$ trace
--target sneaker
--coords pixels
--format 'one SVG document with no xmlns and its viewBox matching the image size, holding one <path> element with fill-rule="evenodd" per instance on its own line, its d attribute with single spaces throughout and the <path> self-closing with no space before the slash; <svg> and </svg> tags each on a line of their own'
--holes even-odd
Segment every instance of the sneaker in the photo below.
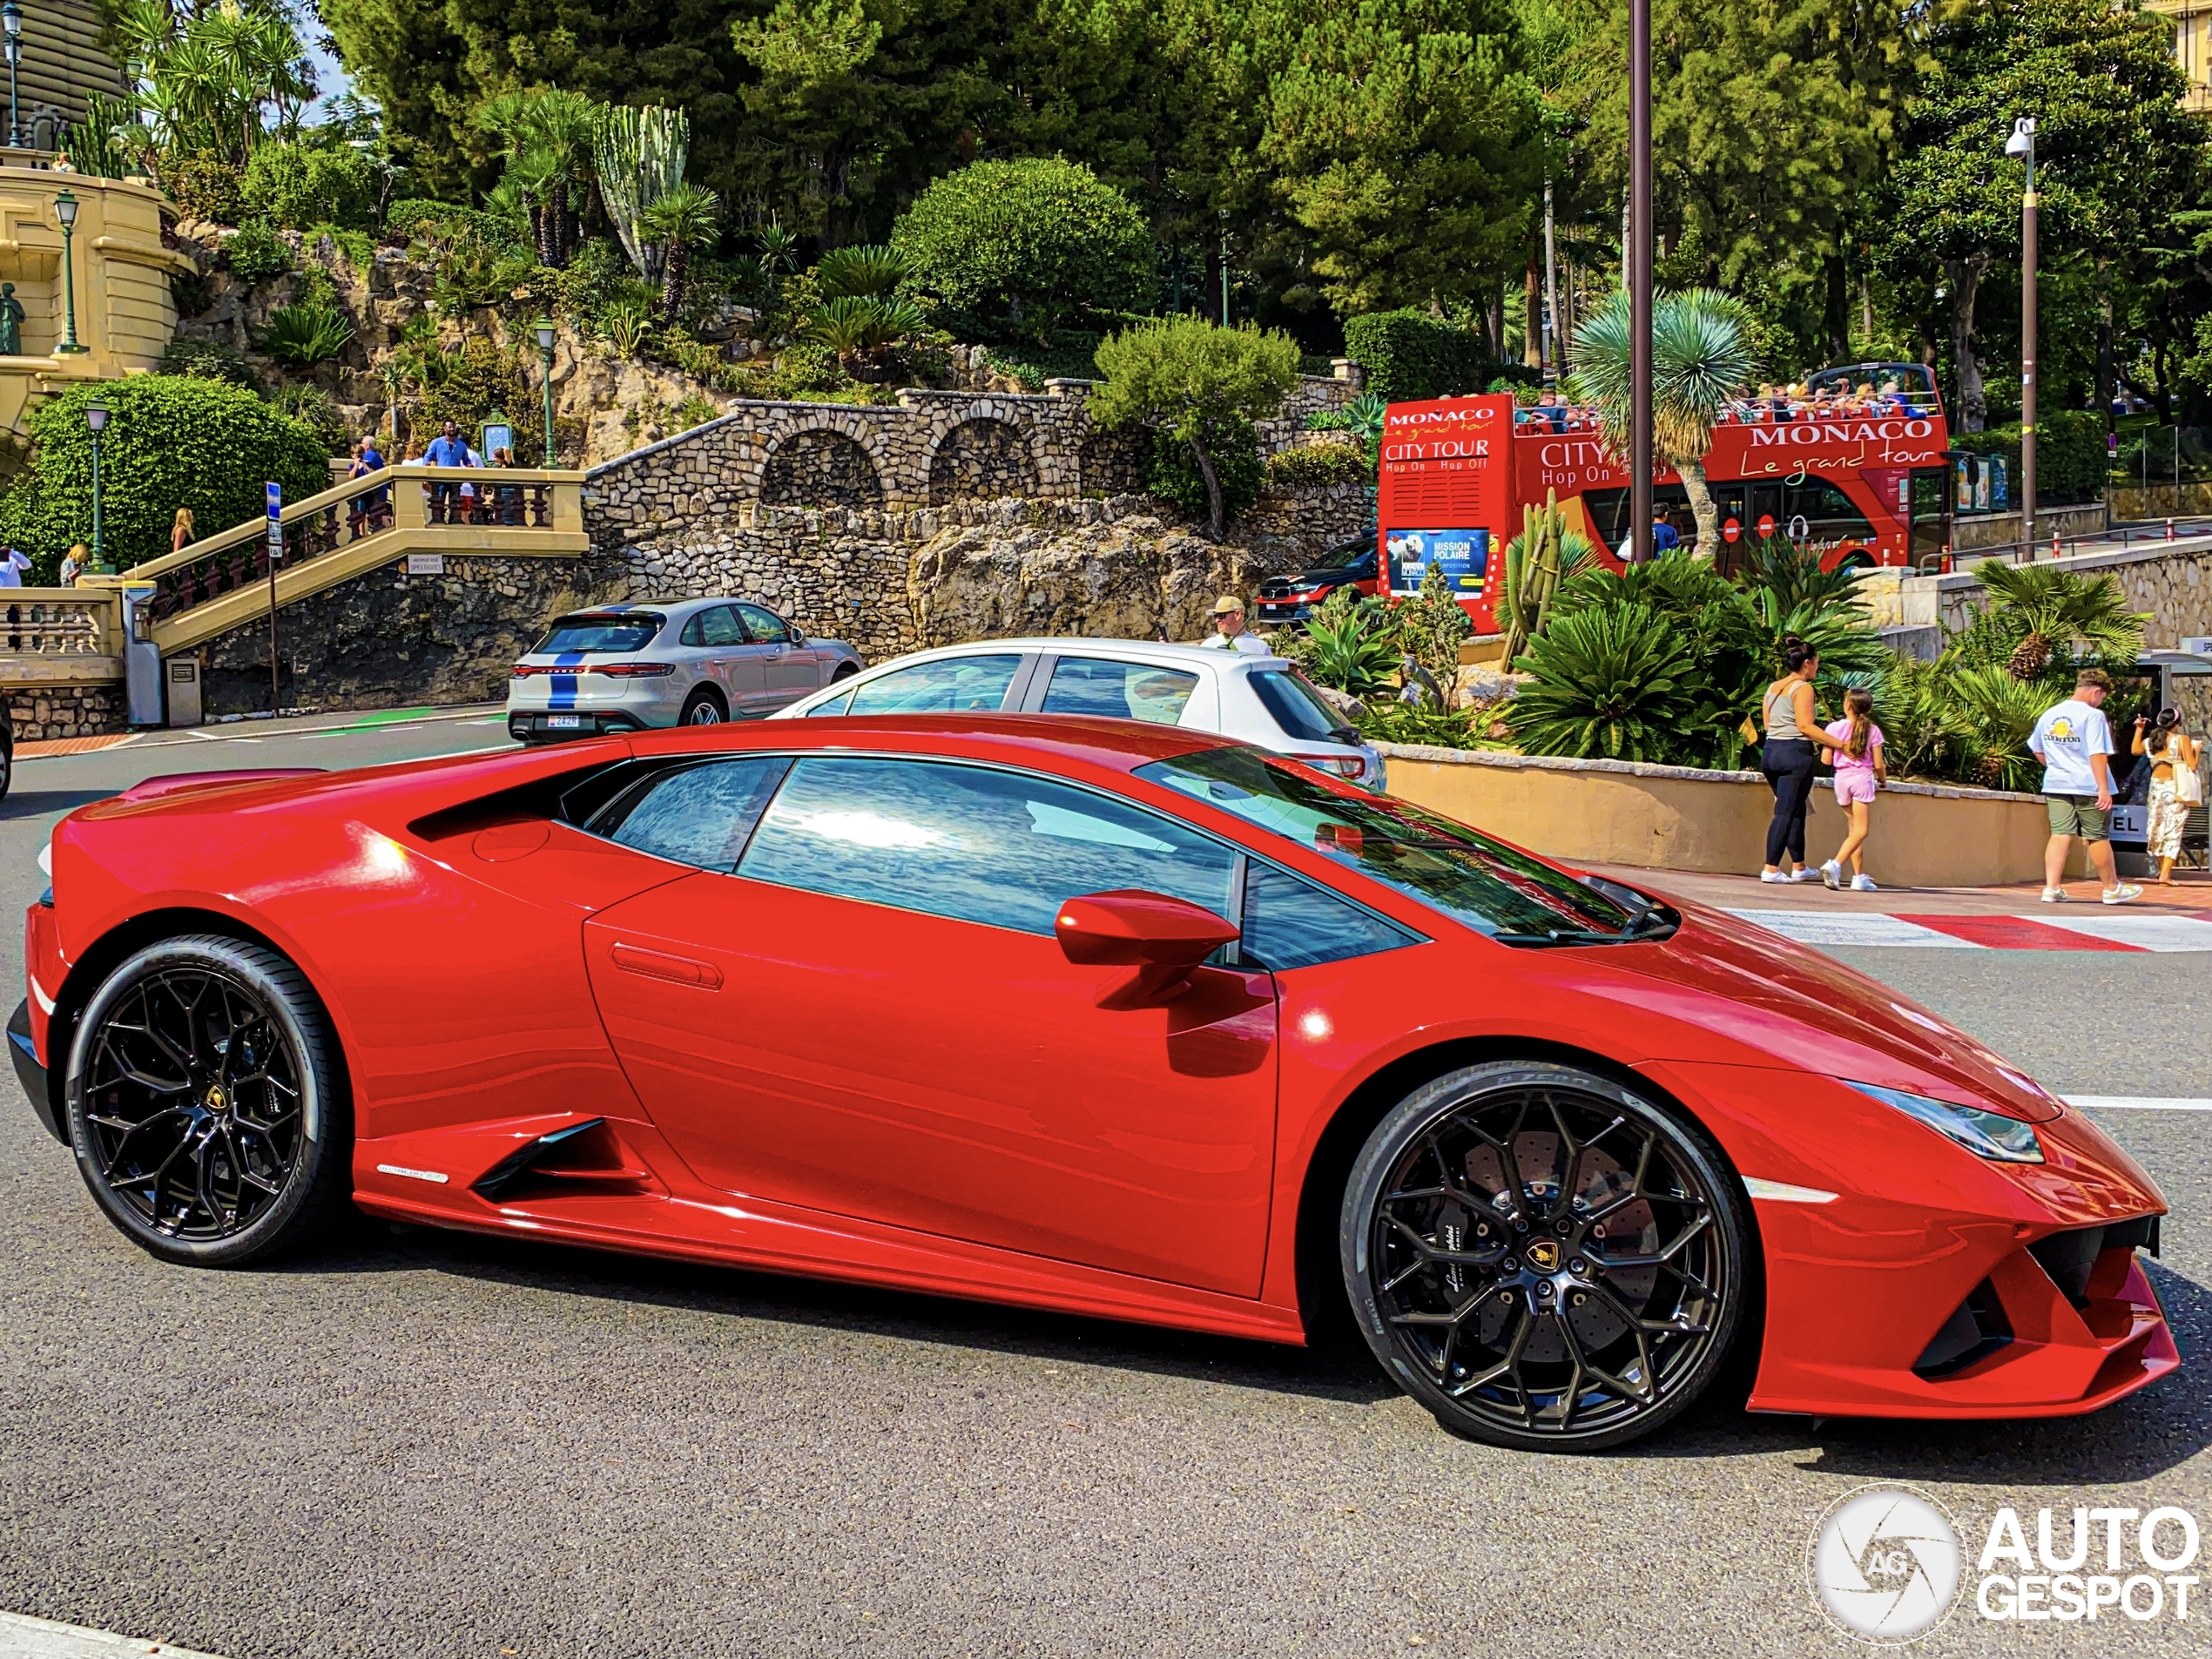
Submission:
<svg viewBox="0 0 2212 1659">
<path fill-rule="evenodd" d="M 2060 903 L 2070 902 L 2070 894 L 2062 887 L 2044 888 L 2040 895 L 2041 901 L 2047 903 Z"/>
<path fill-rule="evenodd" d="M 2139 885 L 2124 884 L 2107 890 L 2102 894 L 2101 901 L 2107 905 L 2117 905 L 2129 902 L 2141 895 L 2142 889 Z"/>
<path fill-rule="evenodd" d="M 1877 884 L 1869 877 L 1862 873 L 1854 876 L 1850 885 L 1851 890 L 1858 892 L 1873 892 L 1878 890 Z"/>
<path fill-rule="evenodd" d="M 1760 873 L 1758 879 L 1762 883 L 1771 884 L 1788 884 L 1792 878 L 1777 870 L 1763 870 Z"/>
<path fill-rule="evenodd" d="M 1842 873 L 1839 862 L 1831 859 L 1819 867 L 1819 874 L 1824 885 L 1831 890 L 1839 888 L 1842 884 Z"/>
<path fill-rule="evenodd" d="M 1820 879 L 1822 873 L 1814 867 L 1801 865 L 1787 878 L 1793 883 L 1803 883 Z"/>
</svg>

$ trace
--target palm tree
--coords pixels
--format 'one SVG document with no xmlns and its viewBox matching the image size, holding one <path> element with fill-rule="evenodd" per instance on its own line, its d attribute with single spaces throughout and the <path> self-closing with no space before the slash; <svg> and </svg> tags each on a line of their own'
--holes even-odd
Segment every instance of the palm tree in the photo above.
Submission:
<svg viewBox="0 0 2212 1659">
<path fill-rule="evenodd" d="M 2108 573 L 2091 577 L 2035 563 L 2012 565 L 1993 559 L 1983 562 L 1974 571 L 1993 601 L 1993 621 L 2021 637 L 2007 664 L 2007 671 L 2019 682 L 2034 681 L 2047 670 L 2056 644 L 2081 639 L 2100 655 L 2133 659 L 2141 650 L 2148 613 L 2130 613 L 2119 580 Z"/>
<path fill-rule="evenodd" d="M 1703 465 L 1716 422 L 1730 399 L 1743 393 L 1756 369 L 1749 314 L 1738 300 L 1713 289 L 1694 289 L 1656 296 L 1652 320 L 1654 444 L 1681 476 L 1697 524 L 1696 556 L 1710 560 L 1719 547 L 1718 516 L 1705 481 Z M 1627 294 L 1615 292 L 1587 319 L 1573 337 L 1574 381 L 1579 395 L 1596 405 L 1604 441 L 1617 455 L 1629 452 L 1632 334 Z"/>
<path fill-rule="evenodd" d="M 664 314 L 672 320 L 681 307 L 690 253 L 693 249 L 711 246 L 718 235 L 720 203 L 716 192 L 693 184 L 683 182 L 643 210 L 638 221 L 642 233 L 664 248 L 662 303 Z"/>
</svg>

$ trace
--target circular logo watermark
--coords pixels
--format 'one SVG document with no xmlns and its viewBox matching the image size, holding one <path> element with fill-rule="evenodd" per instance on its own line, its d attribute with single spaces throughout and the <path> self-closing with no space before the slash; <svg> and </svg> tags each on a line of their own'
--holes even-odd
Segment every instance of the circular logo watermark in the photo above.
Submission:
<svg viewBox="0 0 2212 1659">
<path fill-rule="evenodd" d="M 1898 1645 L 1915 1641 L 1937 1626 L 1953 1609 L 1961 1590 L 1963 1562 L 1958 1533 L 1946 1512 L 1931 1499 L 1899 1487 L 1868 1487 L 1848 1494 L 1829 1507 L 1815 1528 L 1808 1552 L 1808 1572 L 1815 1601 L 1837 1626 L 1853 1638 L 1880 1645 Z"/>
</svg>

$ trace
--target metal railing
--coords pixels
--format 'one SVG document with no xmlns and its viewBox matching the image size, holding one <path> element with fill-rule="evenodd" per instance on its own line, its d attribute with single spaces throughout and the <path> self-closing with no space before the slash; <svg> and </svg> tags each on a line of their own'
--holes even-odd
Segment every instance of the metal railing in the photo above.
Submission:
<svg viewBox="0 0 2212 1659">
<path fill-rule="evenodd" d="M 440 540 L 471 541 L 486 533 L 496 544 L 500 530 L 581 530 L 581 474 L 519 469 L 439 469 L 417 466 L 386 469 L 368 479 L 347 482 L 283 509 L 281 572 L 296 570 L 339 550 L 388 536 L 412 546 L 435 546 Z M 271 565 L 266 519 L 255 519 L 124 573 L 124 581 L 155 589 L 148 612 L 156 623 L 165 622 L 233 591 L 269 580 Z"/>
</svg>

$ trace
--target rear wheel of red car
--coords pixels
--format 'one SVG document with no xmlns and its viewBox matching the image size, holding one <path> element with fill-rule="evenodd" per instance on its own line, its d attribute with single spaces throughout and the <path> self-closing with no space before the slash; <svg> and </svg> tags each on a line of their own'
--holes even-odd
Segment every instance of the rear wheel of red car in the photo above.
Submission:
<svg viewBox="0 0 2212 1659">
<path fill-rule="evenodd" d="M 328 1022 L 303 974 L 268 948 L 210 935 L 160 941 L 126 960 L 99 986 L 78 1022 L 69 1057 L 64 1098 L 72 1145 L 86 1184 L 107 1216 L 140 1246 L 167 1260 L 200 1265 L 233 1265 L 266 1258 L 305 1244 L 347 1207 L 351 1116 Z"/>
<path fill-rule="evenodd" d="M 1386 1370 L 1449 1429 L 1511 1448 L 1589 1451 L 1621 1444 L 1649 1433 L 1684 1411 L 1724 1367 L 1746 1296 L 1749 1228 L 1742 1188 L 1707 1136 L 1672 1111 L 1598 1074 L 1553 1063 L 1500 1062 L 1460 1069 L 1417 1089 L 1384 1118 L 1366 1142 L 1348 1181 L 1339 1235 L 1345 1281 L 1361 1332 Z"/>
</svg>

